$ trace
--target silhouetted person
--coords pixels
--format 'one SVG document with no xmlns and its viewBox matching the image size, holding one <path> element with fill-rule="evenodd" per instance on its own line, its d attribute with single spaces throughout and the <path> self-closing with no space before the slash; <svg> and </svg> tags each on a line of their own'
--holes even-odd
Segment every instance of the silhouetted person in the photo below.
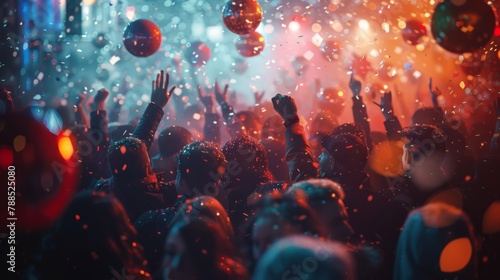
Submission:
<svg viewBox="0 0 500 280">
<path fill-rule="evenodd" d="M 468 219 L 460 210 L 442 203 L 432 203 L 416 210 L 411 213 L 405 223 L 398 244 L 394 269 L 394 279 L 475 279 L 476 273 L 476 256 L 475 239 L 472 227 Z"/>
<path fill-rule="evenodd" d="M 142 254 L 142 246 L 137 243 L 136 231 L 130 223 L 123 207 L 118 200 L 106 194 L 93 192 L 82 192 L 75 197 L 44 242 L 41 254 L 34 271 L 35 279 L 99 279 L 106 280 L 118 277 L 134 277 L 134 279 L 150 279 L 150 274 L 146 272 L 144 260 Z"/>
<path fill-rule="evenodd" d="M 235 256 L 235 250 L 232 244 L 228 240 L 224 238 L 224 233 L 212 222 L 202 219 L 188 222 L 188 223 L 181 222 L 174 225 L 167 238 L 165 245 L 165 255 L 163 261 L 163 279 L 178 279 L 209 280 L 213 279 L 230 280 L 244 280 L 248 278 L 245 268 L 239 263 Z"/>
<path fill-rule="evenodd" d="M 193 138 L 190 132 L 186 128 L 175 126 L 171 126 L 161 132 L 158 138 L 159 154 L 158 154 L 151 158 L 152 166 L 155 172 L 164 172 L 164 181 L 167 182 L 173 180 L 175 180 L 177 171 L 177 157 L 182 148 L 193 141 Z"/>
</svg>

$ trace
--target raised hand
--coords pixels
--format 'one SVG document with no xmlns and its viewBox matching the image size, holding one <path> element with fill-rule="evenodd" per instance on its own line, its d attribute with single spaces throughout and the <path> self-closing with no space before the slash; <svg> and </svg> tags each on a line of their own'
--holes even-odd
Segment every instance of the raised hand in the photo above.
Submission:
<svg viewBox="0 0 500 280">
<path fill-rule="evenodd" d="M 262 91 L 260 94 L 258 91 L 254 91 L 254 96 L 255 104 L 260 104 L 265 94 L 265 91 Z"/>
<path fill-rule="evenodd" d="M 155 104 L 161 108 L 165 107 L 169 100 L 175 89 L 175 85 L 168 91 L 169 81 L 169 74 L 162 70 L 159 74 L 157 74 L 156 80 L 152 80 L 152 84 L 151 103 Z"/>
<path fill-rule="evenodd" d="M 99 90 L 98 91 L 94 98 L 93 102 L 93 106 L 94 110 L 105 110 L 105 102 L 108 96 L 109 96 L 109 91 L 105 88 L 103 88 Z"/>
<path fill-rule="evenodd" d="M 394 111 L 392 103 L 392 92 L 390 91 L 388 92 L 386 92 L 382 95 L 380 104 L 376 102 L 373 103 L 378 106 L 386 119 L 388 119 L 394 116 Z"/>
<path fill-rule="evenodd" d="M 428 82 L 429 88 L 429 92 L 430 90 L 431 97 L 433 101 L 437 100 L 438 96 L 441 95 L 441 92 L 438 87 L 435 87 L 433 90 L 432 82 L 432 78 L 429 78 L 429 84 Z"/>
<path fill-rule="evenodd" d="M 226 84 L 223 91 L 222 91 L 218 82 L 218 80 L 215 81 L 214 91 L 215 97 L 218 103 L 221 105 L 224 103 L 227 103 L 228 99 L 227 95 L 229 86 L 230 85 Z"/>
<path fill-rule="evenodd" d="M 205 106 L 206 110 L 206 112 L 211 113 L 215 113 L 214 106 L 214 99 L 215 99 L 213 94 L 206 94 L 200 85 L 198 85 L 198 96 L 201 103 Z"/>
<path fill-rule="evenodd" d="M 360 81 L 354 78 L 354 72 L 352 72 L 350 77 L 349 86 L 349 87 L 351 91 L 355 97 L 359 95 L 361 92 L 361 88 L 362 86 Z"/>
<path fill-rule="evenodd" d="M 81 93 L 83 94 L 78 94 L 78 95 L 75 102 L 75 106 L 79 108 L 81 108 L 82 107 L 84 102 L 85 102 L 87 96 L 86 95 L 86 94 Z"/>
<path fill-rule="evenodd" d="M 295 100 L 291 97 L 287 95 L 284 96 L 278 93 L 275 97 L 272 98 L 272 101 L 274 109 L 284 120 L 286 124 L 289 124 L 294 122 L 298 122 L 297 107 Z"/>
</svg>

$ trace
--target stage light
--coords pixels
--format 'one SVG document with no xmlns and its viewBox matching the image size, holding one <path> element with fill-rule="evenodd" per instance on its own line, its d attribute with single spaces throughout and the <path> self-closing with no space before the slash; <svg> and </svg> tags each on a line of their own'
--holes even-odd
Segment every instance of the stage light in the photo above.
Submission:
<svg viewBox="0 0 500 280">
<path fill-rule="evenodd" d="M 298 22 L 294 21 L 293 21 L 288 24 L 288 29 L 293 32 L 298 32 L 296 31 L 300 30 L 300 24 Z"/>
<path fill-rule="evenodd" d="M 358 27 L 364 31 L 368 31 L 370 26 L 369 25 L 368 21 L 363 19 L 361 19 L 358 23 Z"/>
</svg>

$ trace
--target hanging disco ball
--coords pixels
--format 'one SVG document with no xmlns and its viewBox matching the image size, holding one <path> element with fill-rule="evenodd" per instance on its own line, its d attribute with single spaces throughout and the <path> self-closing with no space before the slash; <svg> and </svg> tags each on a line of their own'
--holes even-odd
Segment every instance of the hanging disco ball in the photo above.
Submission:
<svg viewBox="0 0 500 280">
<path fill-rule="evenodd" d="M 264 37 L 260 33 L 256 32 L 250 32 L 249 34 L 240 36 L 236 41 L 235 45 L 239 54 L 245 57 L 250 57 L 255 56 L 259 54 L 263 51 L 265 44 Z"/>
<path fill-rule="evenodd" d="M 436 6 L 431 22 L 431 27 L 432 33 L 437 43 L 445 49 L 454 53 L 459 53 L 474 52 L 489 42 L 493 35 L 496 23 L 496 19 L 492 7 L 481 0 L 465 0 L 459 1 L 455 0 L 444 0 Z"/>
<path fill-rule="evenodd" d="M 257 1 L 253 0 L 231 0 L 224 6 L 222 15 L 225 26 L 233 33 L 241 35 L 248 34 L 253 31 L 258 27 L 261 22 L 263 17 L 263 13 L 260 5 Z"/>
<path fill-rule="evenodd" d="M 150 56 L 156 52 L 159 48 L 161 44 L 161 34 L 160 30 L 157 25 L 153 22 L 149 20 L 143 19 L 139 19 L 128 24 L 124 31 L 123 36 L 123 41 L 126 48 L 132 55 L 139 57 L 146 57 Z"/>
</svg>

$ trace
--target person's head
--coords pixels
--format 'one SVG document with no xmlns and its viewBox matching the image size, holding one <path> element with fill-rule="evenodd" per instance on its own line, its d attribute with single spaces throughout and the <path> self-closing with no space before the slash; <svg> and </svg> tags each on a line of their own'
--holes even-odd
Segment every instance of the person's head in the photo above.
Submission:
<svg viewBox="0 0 500 280">
<path fill-rule="evenodd" d="M 292 279 L 306 279 L 325 280 L 329 279 L 350 280 L 356 279 L 355 265 L 355 261 L 348 248 L 339 243 L 314 239 L 307 236 L 290 236 L 282 239 L 273 244 L 262 257 L 259 261 L 252 279 L 257 280 Z"/>
<path fill-rule="evenodd" d="M 277 197 L 266 197 L 259 201 L 261 207 L 253 218 L 253 227 L 251 232 L 252 248 L 254 259 L 260 258 L 270 245 L 275 241 L 286 236 L 297 234 L 303 234 L 318 237 L 324 237 L 324 230 L 315 213 L 305 201 L 291 196 L 279 196 Z"/>
<path fill-rule="evenodd" d="M 128 137 L 114 143 L 109 149 L 108 154 L 109 165 L 114 178 L 121 182 L 129 183 L 150 182 L 155 181 L 155 178 L 146 146 L 140 139 L 132 137 Z"/>
<path fill-rule="evenodd" d="M 173 226 L 166 240 L 165 247 L 165 253 L 163 261 L 163 279 L 176 280 L 227 279 L 238 279 L 236 278 L 231 278 L 230 275 L 245 275 L 244 269 L 238 263 L 234 261 L 234 247 L 224 236 L 220 229 L 211 222 L 204 220 L 195 220 L 188 223 L 180 222 Z"/>
<path fill-rule="evenodd" d="M 261 140 L 274 139 L 284 143 L 285 141 L 285 128 L 283 124 L 283 118 L 278 115 L 274 115 L 269 117 L 264 121 L 262 128 L 261 136 Z"/>
<path fill-rule="evenodd" d="M 170 126 L 161 132 L 158 138 L 158 142 L 160 154 L 163 158 L 168 158 L 182 150 L 182 148 L 193 141 L 192 134 L 186 129 L 182 127 L 176 126 Z"/>
<path fill-rule="evenodd" d="M 261 136 L 260 136 L 262 128 L 262 124 L 258 116 L 254 113 L 250 111 L 242 111 L 235 114 L 235 119 L 240 121 L 244 127 L 244 129 L 248 135 L 254 138 L 255 139 L 260 140 Z"/>
<path fill-rule="evenodd" d="M 323 223 L 323 227 L 326 229 L 330 239 L 336 240 L 344 243 L 348 242 L 353 233 L 352 229 L 348 222 L 348 215 L 343 201 L 344 197 L 344 192 L 342 188 L 339 184 L 327 179 L 310 179 L 312 180 L 303 181 L 296 183 L 287 190 L 287 193 L 293 195 L 298 198 L 303 199 L 308 203 L 315 212 L 319 220 Z"/>
<path fill-rule="evenodd" d="M 192 199 L 186 200 L 173 218 L 170 224 L 176 224 L 180 222 L 188 223 L 197 220 L 202 219 L 214 222 L 222 231 L 227 239 L 231 241 L 234 240 L 234 231 L 229 217 L 223 206 L 215 198 L 208 196 L 200 196 Z"/>
<path fill-rule="evenodd" d="M 434 125 L 436 126 L 442 124 L 444 121 L 444 116 L 443 112 L 439 111 L 439 110 L 432 107 L 423 107 L 425 108 L 420 108 L 416 110 L 412 117 L 412 125 Z"/>
<path fill-rule="evenodd" d="M 355 123 L 345 123 L 335 127 L 332 132 L 331 135 L 337 135 L 348 134 L 356 136 L 365 144 L 366 144 L 366 136 L 364 131 L 362 127 Z"/>
<path fill-rule="evenodd" d="M 125 268 L 127 275 L 145 275 L 139 271 L 144 268 L 142 252 L 142 246 L 137 243 L 137 232 L 128 220 L 127 214 L 120 202 L 114 197 L 99 192 L 81 192 L 75 196 L 56 225 L 53 231 L 44 242 L 44 251 L 63 262 L 54 264 L 58 267 L 52 269 L 60 271 L 64 279 L 112 279 L 114 270 L 120 273 Z"/>
<path fill-rule="evenodd" d="M 416 125 L 406 129 L 403 133 L 405 139 L 403 147 L 403 156 L 402 154 L 403 169 L 408 172 L 411 172 L 420 167 L 435 168 L 439 168 L 445 156 L 446 150 L 446 144 L 445 146 L 446 137 L 441 130 L 435 126 L 429 125 Z"/>
<path fill-rule="evenodd" d="M 183 147 L 178 159 L 178 168 L 176 182 L 176 189 L 179 194 L 191 196 L 198 195 L 208 195 L 216 197 L 219 193 L 219 186 L 221 178 L 225 171 L 226 161 L 223 153 L 213 144 L 209 142 L 199 141 L 195 141 Z"/>
<path fill-rule="evenodd" d="M 129 124 L 110 123 L 112 124 L 109 124 L 109 130 L 110 142 L 113 143 L 128 137 L 131 137 L 135 129 L 135 126 L 130 124 Z"/>
<path fill-rule="evenodd" d="M 413 211 L 408 217 L 399 238 L 396 254 L 396 260 L 394 268 L 394 279 L 474 279 L 475 271 L 475 240 L 470 222 L 463 212 L 459 209 L 442 203 L 431 203 Z"/>
<path fill-rule="evenodd" d="M 222 152 L 228 162 L 226 169 L 230 179 L 230 183 L 226 188 L 232 188 L 241 185 L 247 186 L 248 183 L 264 183 L 259 179 L 264 178 L 268 181 L 273 178 L 269 171 L 268 166 L 268 160 L 266 152 L 263 146 L 255 138 L 245 135 L 234 137 L 222 147 Z M 251 190 L 239 190 L 249 195 L 253 189 Z M 246 180 L 247 181 L 242 184 L 242 180 Z M 251 187 L 258 187 L 256 185 Z"/>
<path fill-rule="evenodd" d="M 343 171 L 348 173 L 351 172 L 359 172 L 363 170 L 366 164 L 368 157 L 368 150 L 366 144 L 356 136 L 351 134 L 341 134 L 335 135 L 331 134 L 324 137 L 321 142 L 324 150 L 319 159 L 319 164 L 320 172 L 322 177 L 328 177 L 330 174 Z"/>
<path fill-rule="evenodd" d="M 330 115 L 326 115 L 325 113 L 319 113 L 313 120 L 310 125 L 309 134 L 310 136 L 308 140 L 310 148 L 311 148 L 314 158 L 318 159 L 323 150 L 321 143 L 321 139 L 325 136 L 333 132 L 334 128 L 338 126 L 338 122 L 335 118 Z"/>
</svg>

